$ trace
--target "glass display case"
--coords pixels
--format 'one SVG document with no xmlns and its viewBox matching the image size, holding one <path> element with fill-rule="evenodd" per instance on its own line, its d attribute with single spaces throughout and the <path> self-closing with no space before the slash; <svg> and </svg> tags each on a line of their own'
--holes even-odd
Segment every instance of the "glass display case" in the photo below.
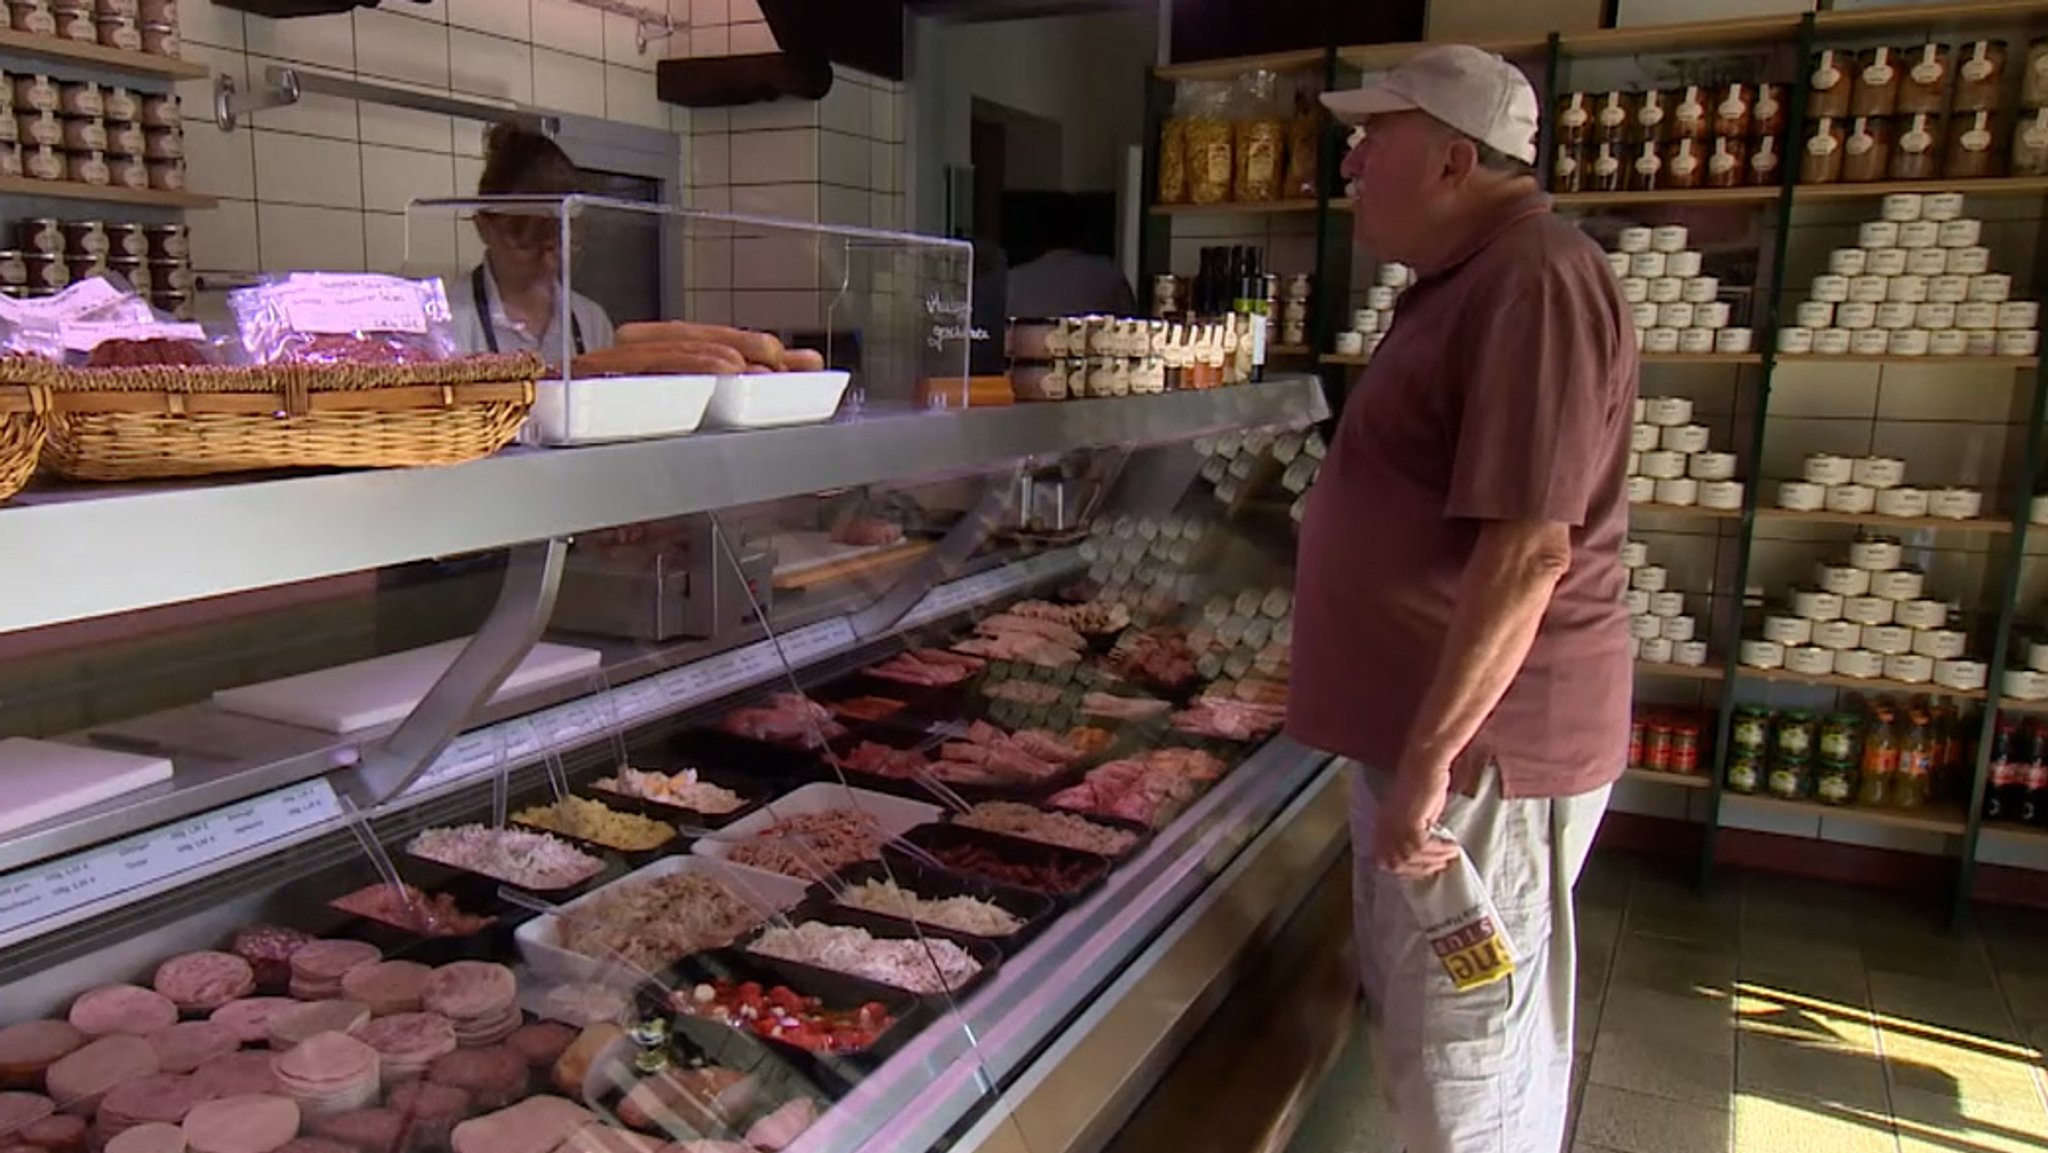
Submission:
<svg viewBox="0 0 2048 1153">
<path fill-rule="evenodd" d="M 1174 1038 L 1226 986 L 1233 956 L 1292 909 L 1343 847 L 1342 787 L 1328 759 L 1276 737 L 1286 692 L 1294 502 L 1320 453 L 1321 390 L 1306 376 L 1198 393 L 933 413 L 903 383 L 938 372 L 868 369 L 868 397 L 826 424 L 503 453 L 468 465 L 133 488 L 34 489 L 0 512 L 0 552 L 39 559 L 0 576 L 0 637 L 11 694 L 0 745 L 0 788 L 71 771 L 51 749 L 128 783 L 46 808 L 0 804 L 0 1065 L 103 1138 L 143 1122 L 217 1123 L 193 1103 L 231 1088 L 294 1101 L 298 1134 L 391 1148 L 500 1148 L 510 1132 L 541 1147 L 653 1148 L 675 1140 L 823 1150 L 1073 1146 L 1135 1104 Z M 104 563 L 110 541 L 148 566 Z"/>
</svg>

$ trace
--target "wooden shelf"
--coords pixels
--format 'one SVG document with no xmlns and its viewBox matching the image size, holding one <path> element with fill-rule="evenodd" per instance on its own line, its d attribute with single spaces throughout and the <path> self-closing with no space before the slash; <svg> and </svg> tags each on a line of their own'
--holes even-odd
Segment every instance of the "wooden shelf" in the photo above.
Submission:
<svg viewBox="0 0 2048 1153">
<path fill-rule="evenodd" d="M 1330 353 L 1319 356 L 1319 362 L 1324 365 L 1363 366 L 1369 363 L 1370 356 L 1362 354 L 1345 354 Z"/>
<path fill-rule="evenodd" d="M 1725 670 L 1717 660 L 1701 666 L 1686 666 L 1673 663 L 1653 662 L 1638 660 L 1635 664 L 1636 675 L 1703 681 L 1721 681 L 1725 679 Z"/>
<path fill-rule="evenodd" d="M 1959 836 L 1967 831 L 1967 820 L 1962 806 L 1953 804 L 1939 804 L 1916 810 L 1852 806 L 1834 806 L 1808 800 L 1793 801 L 1762 794 L 1744 794 L 1724 790 L 1724 802 L 1770 811 L 1777 811 L 1812 817 L 1819 817 L 1866 825 Z"/>
<path fill-rule="evenodd" d="M 1920 193 L 1955 192 L 1976 196 L 2048 196 L 2048 177 L 2004 177 L 1958 180 L 1897 181 L 1845 184 L 1798 185 L 1794 190 L 1795 202 L 1829 201 L 1878 198 L 1893 193 Z"/>
<path fill-rule="evenodd" d="M 1834 687 L 1908 695 L 1920 693 L 1974 700 L 1987 700 L 1987 693 L 1982 690 L 1968 691 L 1949 689 L 1933 683 L 1913 684 L 1882 678 L 1864 679 L 1832 674 L 1822 676 L 1802 674 L 1785 669 L 1764 669 L 1741 667 L 1738 671 L 1738 678 L 1825 687 Z"/>
<path fill-rule="evenodd" d="M 1394 67 L 1419 50 L 1436 45 L 1426 42 L 1393 42 L 1340 47 L 1337 51 L 1337 62 L 1363 72 L 1381 71 Z M 1473 45 L 1508 58 L 1546 52 L 1548 48 L 1548 37 L 1524 37 L 1470 41 Z"/>
<path fill-rule="evenodd" d="M 1640 354 L 1640 364 L 1687 365 L 1762 365 L 1763 358 L 1761 353 L 1655 353 L 1645 352 Z"/>
<path fill-rule="evenodd" d="M 1636 768 L 1629 768 L 1624 771 L 1624 779 L 1639 782 L 1673 786 L 1692 789 L 1707 789 L 1712 787 L 1712 780 L 1704 774 L 1685 774 L 1665 772 Z"/>
<path fill-rule="evenodd" d="M 1998 706 L 2001 710 L 2014 713 L 2034 715 L 2048 714 L 2048 700 L 2022 700 L 2001 696 L 1998 701 Z"/>
<path fill-rule="evenodd" d="M 47 181 L 24 177 L 0 176 L 0 195 L 34 196 L 130 205 L 184 209 L 213 207 L 217 202 L 216 197 L 183 191 L 138 190 L 114 186 L 100 186 L 68 181 Z"/>
<path fill-rule="evenodd" d="M 2011 533 L 2011 520 L 1992 517 L 1961 519 L 1926 517 L 1905 518 L 1884 516 L 1880 514 L 1850 514 L 1823 510 L 1803 511 L 1761 506 L 1757 510 L 1758 521 L 1886 527 L 1900 529 L 1928 529 L 1940 531 L 1995 533 Z"/>
<path fill-rule="evenodd" d="M 1267 354 L 1269 358 L 1278 357 L 1305 357 L 1313 355 L 1313 347 L 1306 345 L 1294 345 L 1276 344 L 1267 346 Z"/>
<path fill-rule="evenodd" d="M 1260 70 L 1275 71 L 1320 68 L 1326 55 L 1322 49 L 1304 49 L 1262 55 L 1183 63 L 1155 68 L 1155 75 L 1162 80 L 1174 81 L 1195 80 L 1231 80 L 1247 72 Z"/>
<path fill-rule="evenodd" d="M 201 63 L 129 51 L 55 37 L 37 35 L 17 30 L 0 30 L 0 53 L 26 55 L 134 75 L 166 79 L 200 79 L 211 75 L 209 67 Z"/>
<path fill-rule="evenodd" d="M 1710 205 L 1758 205 L 1778 201 L 1782 190 L 1774 185 L 1770 186 L 1717 189 L 1562 193 L 1553 195 L 1553 202 L 1558 208 L 1592 209 L 1619 207 Z"/>
<path fill-rule="evenodd" d="M 1995 821 L 1986 820 L 1981 827 L 1985 834 L 1997 834 L 2027 840 L 2048 840 L 2048 828 L 2040 828 L 2003 820 Z"/>
<path fill-rule="evenodd" d="M 1232 202 L 1210 205 L 1180 204 L 1154 204 L 1150 210 L 1153 215 L 1260 215 L 1315 212 L 1321 208 L 1322 202 L 1316 199 L 1305 198 L 1260 202 Z"/>
<path fill-rule="evenodd" d="M 2041 0 L 1970 0 L 1962 3 L 1920 4 L 1865 10 L 1824 11 L 1816 14 L 1816 32 L 1825 35 L 1915 29 L 1984 26 L 2018 27 L 2048 18 L 2048 3 Z"/>
<path fill-rule="evenodd" d="M 1629 507 L 1631 517 L 1643 513 L 1675 517 L 1720 520 L 1740 520 L 1743 514 L 1740 509 L 1728 510 L 1711 509 L 1696 505 L 1688 506 L 1665 504 L 1653 502 L 1631 503 Z"/>
<path fill-rule="evenodd" d="M 2037 368 L 2040 362 L 2039 356 L 2019 357 L 1988 356 L 1907 356 L 1842 354 L 1838 355 L 1814 354 L 1781 354 L 1777 361 L 1781 365 L 1846 364 L 1875 364 L 1911 367 L 1922 366 L 2001 368 L 2016 370 Z"/>
<path fill-rule="evenodd" d="M 1629 55 L 1634 54 L 1673 55 L 1697 51 L 1780 43 L 1794 39 L 1799 33 L 1800 16 L 1784 15 L 1592 30 L 1560 35 L 1560 51 L 1575 55 Z"/>
</svg>

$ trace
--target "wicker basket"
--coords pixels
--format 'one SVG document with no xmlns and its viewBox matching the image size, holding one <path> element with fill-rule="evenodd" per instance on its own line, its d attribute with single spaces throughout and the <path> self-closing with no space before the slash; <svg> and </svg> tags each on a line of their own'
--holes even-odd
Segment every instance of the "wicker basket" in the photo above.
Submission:
<svg viewBox="0 0 2048 1153">
<path fill-rule="evenodd" d="M 57 370 L 51 382 L 43 463 L 67 478 L 102 481 L 173 478 L 279 468 L 449 465 L 491 454 L 513 440 L 532 405 L 543 363 L 531 355 L 475 357 L 432 364 L 385 366 L 282 365 L 205 368 L 158 366 Z"/>
<path fill-rule="evenodd" d="M 48 402 L 47 382 L 51 374 L 49 366 L 42 362 L 16 358 L 0 358 L 0 500 L 4 500 L 19 491 L 33 475 L 44 442 Z"/>
</svg>

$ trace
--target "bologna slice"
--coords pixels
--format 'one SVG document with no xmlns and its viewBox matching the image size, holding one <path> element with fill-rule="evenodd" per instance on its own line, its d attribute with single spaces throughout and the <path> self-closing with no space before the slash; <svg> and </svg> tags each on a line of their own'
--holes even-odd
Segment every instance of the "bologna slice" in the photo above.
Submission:
<svg viewBox="0 0 2048 1153">
<path fill-rule="evenodd" d="M 69 1022 L 82 1033 L 91 1037 L 118 1035 L 146 1036 L 177 1022 L 179 1015 L 176 1005 L 169 999 L 156 992 L 133 985 L 112 985 L 89 990 L 73 1001 L 68 1016 Z"/>
<path fill-rule="evenodd" d="M 186 1116 L 183 1127 L 188 1147 L 195 1153 L 271 1153 L 297 1136 L 301 1114 L 296 1104 L 287 1098 L 265 1095 L 252 1095 L 219 1099 L 201 1103 Z"/>
<path fill-rule="evenodd" d="M 51 1066 L 46 1075 L 49 1094 L 63 1111 L 87 1117 L 96 1111 L 102 1098 L 113 1088 L 125 1082 L 156 1074 L 160 1070 L 155 1049 L 145 1038 L 127 1035 L 113 1035 L 100 1038 L 66 1056 Z"/>
<path fill-rule="evenodd" d="M 152 982 L 153 988 L 184 1011 L 208 1012 L 254 991 L 256 980 L 253 968 L 248 961 L 229 953 L 213 951 L 203 951 L 172 957 L 157 968 Z"/>
<path fill-rule="evenodd" d="M 90 1038 L 67 1021 L 44 1019 L 21 1022 L 0 1029 L 0 1087 L 41 1087 L 44 1071 L 58 1059 L 86 1044 Z"/>
</svg>

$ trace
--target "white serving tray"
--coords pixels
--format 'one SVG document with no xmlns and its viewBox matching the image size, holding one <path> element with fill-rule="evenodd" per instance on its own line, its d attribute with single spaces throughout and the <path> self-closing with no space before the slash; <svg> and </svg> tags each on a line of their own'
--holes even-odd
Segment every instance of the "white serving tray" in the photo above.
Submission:
<svg viewBox="0 0 2048 1153">
<path fill-rule="evenodd" d="M 718 831 L 716 835 L 699 839 L 694 843 L 692 852 L 724 862 L 733 847 L 794 816 L 852 807 L 873 816 L 889 835 L 897 837 L 918 826 L 938 821 L 943 814 L 939 806 L 830 782 L 818 782 L 797 789 Z M 728 867 L 755 877 L 789 880 L 782 874 L 730 862 Z"/>
<path fill-rule="evenodd" d="M 593 378 L 573 381 L 543 380 L 537 383 L 535 401 L 527 426 L 528 440 L 542 445 L 573 445 L 683 435 L 697 430 L 720 378 L 712 375 L 649 375 Z"/>
<path fill-rule="evenodd" d="M 770 373 L 719 377 L 705 416 L 705 426 L 724 429 L 757 429 L 827 421 L 833 416 L 850 381 L 851 373 L 840 369 L 814 372 Z"/>
<path fill-rule="evenodd" d="M 171 780 L 174 764 L 167 759 L 23 738 L 0 739 L 0 834 L 39 823 L 139 789 Z"/>
<path fill-rule="evenodd" d="M 764 911 L 786 912 L 803 900 L 809 886 L 800 880 L 726 864 L 701 856 L 678 855 L 666 857 L 584 895 L 562 907 L 564 911 L 573 910 L 620 886 L 676 874 L 694 874 L 720 882 Z M 558 914 L 548 914 L 529 920 L 515 931 L 515 943 L 524 962 L 540 979 L 556 983 L 633 983 L 639 978 L 625 966 L 576 953 L 560 945 L 560 919 Z"/>
<path fill-rule="evenodd" d="M 264 683 L 216 691 L 211 698 L 216 706 L 228 711 L 339 734 L 398 721 L 407 716 L 468 643 L 468 638 L 458 638 L 442 643 Z M 539 642 L 507 678 L 493 700 L 548 683 L 567 679 L 598 669 L 602 656 L 594 650 Z"/>
</svg>

